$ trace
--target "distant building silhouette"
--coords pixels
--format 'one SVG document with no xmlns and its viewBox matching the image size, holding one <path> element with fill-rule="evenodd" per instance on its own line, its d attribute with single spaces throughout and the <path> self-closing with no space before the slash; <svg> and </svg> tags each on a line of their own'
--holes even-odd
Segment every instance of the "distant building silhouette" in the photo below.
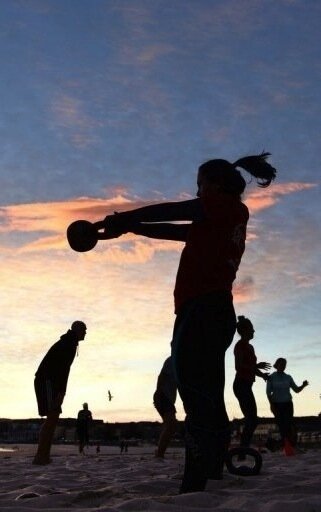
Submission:
<svg viewBox="0 0 321 512">
<path fill-rule="evenodd" d="M 143 443 L 157 444 L 158 439 L 162 426 L 162 422 L 150 422 L 146 421 L 106 423 L 102 420 L 92 420 L 92 443 L 98 442 L 102 445 L 106 444 L 118 446 L 121 439 L 126 439 L 131 447 Z M 21 419 L 14 419 L 0 418 L 0 443 L 36 443 L 42 422 L 41 418 Z M 298 434 L 298 442 L 305 444 L 321 443 L 321 416 L 303 416 L 294 418 Z M 54 443 L 77 443 L 76 430 L 76 418 L 60 418 L 55 431 Z M 279 434 L 274 419 L 270 417 L 262 417 L 252 439 L 254 443 L 266 439 L 269 434 L 277 438 Z M 171 442 L 170 446 L 184 446 L 184 425 L 183 421 L 177 421 L 177 432 Z M 243 419 L 232 419 L 231 428 L 234 440 L 241 431 Z"/>
</svg>

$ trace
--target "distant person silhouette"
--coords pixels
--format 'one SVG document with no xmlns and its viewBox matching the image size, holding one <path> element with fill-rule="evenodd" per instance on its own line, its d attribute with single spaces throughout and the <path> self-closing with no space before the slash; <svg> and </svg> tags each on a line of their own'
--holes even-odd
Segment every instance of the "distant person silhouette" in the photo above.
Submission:
<svg viewBox="0 0 321 512">
<path fill-rule="evenodd" d="M 128 441 L 122 440 L 121 439 L 120 446 L 120 453 L 125 453 L 123 452 L 127 453 L 128 451 Z"/>
<path fill-rule="evenodd" d="M 158 442 L 158 446 L 155 452 L 155 456 L 159 458 L 163 458 L 172 436 L 174 434 L 176 425 L 176 411 L 175 404 L 177 393 L 177 386 L 175 378 L 173 365 L 171 356 L 165 360 L 157 380 L 156 390 L 153 397 L 154 405 L 156 409 L 163 421 L 163 427 Z"/>
<path fill-rule="evenodd" d="M 266 393 L 271 406 L 271 410 L 275 417 L 280 432 L 283 448 L 287 442 L 294 447 L 296 443 L 296 436 L 294 432 L 293 419 L 294 412 L 292 398 L 290 391 L 290 389 L 297 393 L 301 392 L 308 385 L 308 381 L 304 380 L 300 387 L 296 385 L 291 375 L 286 374 L 285 370 L 287 363 L 286 359 L 282 358 L 278 358 L 273 366 L 277 370 L 271 374 L 267 380 Z"/>
<path fill-rule="evenodd" d="M 77 436 L 79 441 L 79 453 L 84 453 L 84 447 L 89 445 L 89 428 L 92 421 L 92 414 L 88 407 L 88 403 L 85 402 L 83 405 L 83 409 L 81 409 L 78 413 L 76 427 Z"/>
<path fill-rule="evenodd" d="M 34 383 L 39 413 L 40 416 L 46 416 L 46 419 L 40 431 L 37 452 L 33 460 L 33 464 L 44 465 L 50 463 L 50 451 L 56 425 L 57 425 L 66 390 L 71 365 L 75 357 L 79 341 L 84 340 L 86 333 L 86 326 L 84 322 L 78 320 L 72 323 L 71 327 L 49 350 L 41 362 L 37 370 Z"/>
<path fill-rule="evenodd" d="M 235 379 L 233 385 L 233 390 L 238 401 L 245 420 L 244 427 L 241 436 L 240 443 L 241 447 L 246 447 L 250 446 L 252 437 L 258 423 L 256 403 L 252 388 L 256 375 L 266 380 L 269 374 L 261 372 L 261 370 L 269 370 L 272 366 L 266 362 L 257 363 L 257 360 L 253 346 L 250 343 L 254 336 L 254 329 L 250 320 L 243 316 L 238 316 L 238 321 L 236 327 L 237 331 L 240 336 L 240 340 L 236 344 L 234 348 L 235 365 L 236 373 Z"/>
<path fill-rule="evenodd" d="M 186 414 L 185 428 L 186 438 L 185 468 L 180 493 L 204 491 L 208 477 L 221 478 L 225 455 L 230 438 L 229 423 L 224 401 L 225 369 L 225 352 L 233 340 L 236 324 L 232 293 L 232 286 L 245 248 L 246 230 L 249 215 L 247 207 L 241 202 L 241 196 L 247 184 L 238 168 L 242 168 L 256 178 L 259 186 L 267 187 L 276 176 L 276 171 L 266 160 L 270 153 L 241 158 L 233 163 L 220 159 L 207 161 L 199 167 L 197 181 L 197 198 L 184 201 L 149 205 L 138 209 L 107 216 L 96 228 L 105 227 L 105 233 L 100 239 L 114 238 L 128 232 L 153 238 L 185 242 L 178 269 L 174 293 L 176 318 L 173 335 L 172 352 L 175 375 Z M 187 223 L 178 223 L 174 221 L 192 221 Z"/>
</svg>

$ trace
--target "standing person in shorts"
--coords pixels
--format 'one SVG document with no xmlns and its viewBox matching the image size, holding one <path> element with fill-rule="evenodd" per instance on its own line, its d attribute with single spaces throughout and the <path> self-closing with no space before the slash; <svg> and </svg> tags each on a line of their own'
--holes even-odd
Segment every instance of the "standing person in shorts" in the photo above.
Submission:
<svg viewBox="0 0 321 512">
<path fill-rule="evenodd" d="M 165 452 L 169 444 L 171 438 L 175 431 L 176 423 L 176 411 L 175 404 L 177 393 L 177 386 L 174 375 L 174 371 L 171 357 L 168 357 L 165 361 L 157 380 L 156 390 L 153 397 L 155 407 L 163 421 L 163 427 L 159 439 L 157 448 L 155 452 L 155 457 L 164 458 Z"/>
<path fill-rule="evenodd" d="M 40 431 L 37 452 L 33 460 L 33 464 L 42 465 L 50 464 L 50 451 L 55 429 L 61 412 L 62 412 L 61 406 L 63 402 L 66 390 L 71 365 L 75 357 L 79 341 L 85 338 L 87 328 L 84 322 L 78 320 L 73 322 L 70 329 L 64 334 L 60 338 L 49 350 L 41 362 L 36 372 L 34 384 L 38 407 L 39 415 L 47 417 Z"/>
<path fill-rule="evenodd" d="M 256 376 L 260 377 L 267 381 L 269 374 L 260 370 L 269 370 L 271 367 L 270 363 L 264 362 L 258 362 L 253 345 L 250 342 L 254 337 L 255 330 L 251 321 L 247 318 L 243 316 L 238 316 L 236 328 L 240 338 L 236 344 L 234 350 L 236 375 L 233 385 L 234 394 L 238 400 L 245 421 L 243 430 L 241 436 L 240 446 L 244 448 L 249 447 L 254 433 L 258 423 L 256 400 L 252 389 Z"/>
<path fill-rule="evenodd" d="M 79 453 L 84 453 L 84 447 L 89 445 L 89 427 L 92 421 L 92 414 L 88 407 L 88 403 L 84 403 L 83 408 L 78 412 L 76 428 L 78 438 L 79 442 Z"/>
<path fill-rule="evenodd" d="M 276 361 L 273 366 L 277 370 L 272 373 L 267 381 L 266 393 L 271 406 L 271 410 L 276 420 L 280 432 L 283 448 L 287 444 L 293 448 L 296 443 L 296 437 L 295 428 L 293 424 L 293 419 L 294 411 L 292 398 L 290 390 L 292 389 L 295 393 L 300 393 L 309 384 L 307 380 L 304 380 L 300 386 L 295 383 L 291 375 L 284 373 L 288 362 L 285 358 L 280 357 Z"/>
</svg>

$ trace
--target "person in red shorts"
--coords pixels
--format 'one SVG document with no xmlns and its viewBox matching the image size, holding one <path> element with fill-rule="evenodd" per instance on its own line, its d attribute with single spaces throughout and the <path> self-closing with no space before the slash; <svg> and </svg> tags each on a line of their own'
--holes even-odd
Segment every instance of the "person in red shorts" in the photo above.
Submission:
<svg viewBox="0 0 321 512">
<path fill-rule="evenodd" d="M 240 339 L 236 344 L 234 349 L 236 376 L 233 385 L 233 390 L 236 397 L 238 399 L 241 410 L 244 415 L 245 422 L 241 437 L 240 447 L 249 447 L 254 432 L 258 423 L 256 403 L 252 388 L 256 376 L 263 378 L 266 382 L 269 374 L 260 370 L 269 370 L 271 367 L 270 363 L 264 362 L 257 363 L 257 358 L 253 346 L 249 343 L 254 336 L 254 329 L 251 321 L 243 316 L 238 316 L 238 321 L 236 326 Z"/>
<path fill-rule="evenodd" d="M 46 416 L 46 419 L 41 428 L 39 435 L 38 447 L 37 452 L 33 460 L 33 464 L 44 465 L 50 463 L 50 451 L 56 425 L 57 425 L 66 390 L 71 365 L 75 357 L 79 341 L 85 338 L 87 328 L 84 322 L 77 320 L 72 323 L 71 327 L 49 350 L 41 362 L 35 374 L 34 386 L 38 405 L 39 416 Z"/>
<path fill-rule="evenodd" d="M 197 198 L 185 201 L 156 204 L 107 216 L 104 221 L 95 224 L 97 229 L 106 228 L 100 239 L 114 238 L 128 232 L 153 238 L 180 241 L 185 244 L 181 255 L 174 292 L 176 318 L 174 327 L 172 345 L 172 357 L 178 390 L 186 412 L 185 427 L 186 450 L 185 455 L 185 468 L 180 493 L 203 491 L 209 478 L 222 478 L 224 459 L 230 438 L 229 423 L 224 400 L 225 370 L 225 352 L 232 342 L 236 327 L 236 319 L 233 305 L 232 286 L 245 248 L 246 228 L 249 216 L 248 209 L 240 200 L 247 183 L 238 168 L 244 169 L 257 179 L 258 185 L 267 187 L 276 176 L 276 170 L 267 162 L 268 152 L 242 158 L 233 163 L 220 159 L 209 160 L 199 167 L 197 181 Z M 174 221 L 188 221 L 182 224 Z"/>
</svg>

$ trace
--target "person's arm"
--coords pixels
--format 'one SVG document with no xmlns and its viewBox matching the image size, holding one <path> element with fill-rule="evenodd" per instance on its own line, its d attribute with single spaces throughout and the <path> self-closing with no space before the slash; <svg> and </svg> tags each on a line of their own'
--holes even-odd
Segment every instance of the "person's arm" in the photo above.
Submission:
<svg viewBox="0 0 321 512">
<path fill-rule="evenodd" d="M 166 387 L 167 380 L 166 376 L 167 375 L 162 372 L 161 372 L 158 377 L 157 382 L 157 391 L 163 391 L 163 388 Z"/>
<path fill-rule="evenodd" d="M 273 393 L 273 387 L 271 378 L 270 377 L 267 381 L 266 390 L 267 397 L 270 403 L 271 403 L 271 401 Z"/>
<path fill-rule="evenodd" d="M 260 362 L 256 364 L 256 367 L 257 369 L 268 370 L 271 368 L 271 364 L 266 362 Z"/>
<path fill-rule="evenodd" d="M 242 351 L 237 348 L 236 347 L 234 351 L 235 361 L 235 366 L 236 372 L 242 371 L 242 369 L 248 369 L 249 367 L 250 366 L 246 364 L 244 360 L 244 356 Z"/>
<path fill-rule="evenodd" d="M 153 222 L 182 221 L 186 220 L 193 221 L 202 216 L 202 209 L 200 199 L 194 199 L 192 200 L 155 204 L 129 211 L 117 213 L 108 216 L 102 222 L 108 234 L 108 231 L 123 232 L 131 231 L 131 226 L 144 222 Z"/>
<path fill-rule="evenodd" d="M 67 385 L 71 366 L 75 356 L 76 352 L 76 347 L 70 344 L 66 346 L 60 344 L 56 344 L 55 362 L 52 369 L 52 375 L 51 380 L 56 391 L 60 393 L 64 396 L 66 392 Z"/>
<path fill-rule="evenodd" d="M 127 227 L 126 231 L 139 235 L 151 238 L 166 240 L 181 241 L 186 242 L 188 232 L 190 227 L 190 223 L 186 224 L 158 223 L 132 223 L 132 225 Z M 105 240 L 117 238 L 126 232 L 122 230 L 116 231 L 109 229 L 97 233 L 97 238 L 100 240 Z"/>
<path fill-rule="evenodd" d="M 258 376 L 262 378 L 266 381 L 268 378 L 269 374 L 267 373 L 261 372 L 261 369 L 265 370 L 269 370 L 271 367 L 270 363 L 265 362 L 261 362 L 256 364 L 256 369 L 255 374 Z"/>
<path fill-rule="evenodd" d="M 270 373 L 265 373 L 260 371 L 260 369 L 256 368 L 255 375 L 262 378 L 266 381 L 268 380 L 269 374 Z"/>
<path fill-rule="evenodd" d="M 48 351 L 41 363 L 39 368 L 43 376 L 50 381 L 55 391 L 55 394 L 64 395 L 66 390 L 65 380 L 66 369 L 65 354 L 59 342 L 56 342 Z"/>
<path fill-rule="evenodd" d="M 147 224 L 139 223 L 129 231 L 135 234 L 145 236 L 151 238 L 167 240 L 180 241 L 186 242 L 188 232 L 190 228 L 190 224 L 179 224 L 163 223 Z"/>
<path fill-rule="evenodd" d="M 271 377 L 269 375 L 268 381 L 267 379 L 266 390 L 267 398 L 268 398 L 270 405 L 270 409 L 273 415 L 275 416 L 276 414 L 275 405 L 273 401 L 272 402 L 273 390 L 273 386 Z"/>
<path fill-rule="evenodd" d="M 308 384 L 308 381 L 304 380 L 301 386 L 297 386 L 294 381 L 292 377 L 291 376 L 290 383 L 290 387 L 294 392 L 298 393 L 302 391 Z"/>
</svg>

